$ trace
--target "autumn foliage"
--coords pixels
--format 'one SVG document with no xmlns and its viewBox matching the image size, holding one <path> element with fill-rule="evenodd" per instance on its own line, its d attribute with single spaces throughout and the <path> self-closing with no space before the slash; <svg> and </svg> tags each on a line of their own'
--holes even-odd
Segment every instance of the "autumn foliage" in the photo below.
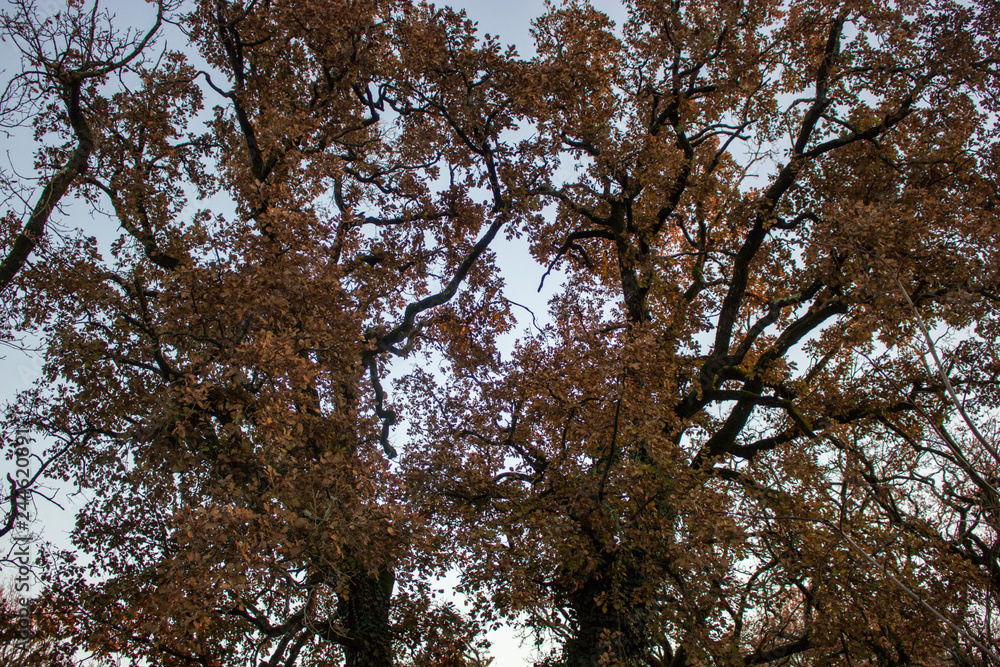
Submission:
<svg viewBox="0 0 1000 667">
<path fill-rule="evenodd" d="M 539 665 L 998 665 L 1000 582 L 1000 438 L 995 437 L 1000 359 L 997 79 L 1000 12 L 994 2 L 629 2 L 622 26 L 583 1 L 548 4 L 534 22 L 534 56 L 523 57 L 454 10 L 400 0 L 157 0 L 138 32 L 82 0 L 51 17 L 20 0 L 5 9 L 0 27 L 23 61 L 8 78 L 0 118 L 10 132 L 34 132 L 37 179 L 3 174 L 2 340 L 41 345 L 44 377 L 11 400 L 4 417 L 6 432 L 28 425 L 48 439 L 49 474 L 87 491 L 69 550 L 43 552 L 44 595 L 79 649 L 109 664 L 120 658 L 165 665 L 483 665 L 482 631 L 494 623 L 521 624 L 539 637 Z M 555 290 L 546 315 L 526 312 L 495 264 L 499 255 Z M 466 610 L 434 598 L 435 576 L 458 572 Z"/>
</svg>

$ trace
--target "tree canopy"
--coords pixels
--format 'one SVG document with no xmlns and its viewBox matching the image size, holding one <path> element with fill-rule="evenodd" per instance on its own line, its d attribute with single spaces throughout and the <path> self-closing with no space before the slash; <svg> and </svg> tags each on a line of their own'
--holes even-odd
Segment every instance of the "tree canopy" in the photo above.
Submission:
<svg viewBox="0 0 1000 667">
<path fill-rule="evenodd" d="M 87 490 L 69 548 L 41 551 L 42 607 L 94 661 L 143 660 L 165 665 L 475 665 L 483 663 L 482 630 L 496 623 L 522 625 L 539 637 L 544 665 L 999 665 L 1000 521 L 998 409 L 1000 310 L 998 83 L 1000 9 L 993 0 L 868 2 L 627 1 L 623 25 L 582 0 L 547 4 L 533 24 L 535 54 L 525 58 L 454 9 L 400 0 L 156 0 L 138 32 L 95 3 L 76 1 L 47 17 L 29 0 L 15 0 L 1 16 L 0 31 L 23 56 L 0 97 L 0 121 L 9 133 L 34 132 L 36 176 L 3 173 L 0 338 L 9 345 L 39 341 L 44 377 L 8 402 L 4 432 L 27 427 L 46 437 L 45 474 Z M 527 318 L 496 265 L 524 247 L 521 269 L 557 286 L 547 314 Z M 0 535 L 11 532 L 23 496 L 40 493 L 33 478 L 6 490 Z M 433 598 L 433 577 L 457 570 L 469 610 Z"/>
</svg>

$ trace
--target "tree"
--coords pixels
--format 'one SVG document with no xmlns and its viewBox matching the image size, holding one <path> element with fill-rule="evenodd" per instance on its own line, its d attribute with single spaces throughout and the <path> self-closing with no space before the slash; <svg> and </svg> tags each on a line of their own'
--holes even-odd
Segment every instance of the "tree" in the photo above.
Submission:
<svg viewBox="0 0 1000 667">
<path fill-rule="evenodd" d="M 5 17 L 6 34 L 22 49 L 26 71 L 13 79 L 13 114 L 25 98 L 40 97 L 35 135 L 68 137 L 68 142 L 40 145 L 43 209 L 51 216 L 58 196 L 70 191 L 121 228 L 109 251 L 85 230 L 47 236 L 33 212 L 23 225 L 11 214 L 8 322 L 13 330 L 44 334 L 45 378 L 10 407 L 6 423 L 37 428 L 60 442 L 54 472 L 88 490 L 92 499 L 80 513 L 73 543 L 93 559 L 86 578 L 71 556 L 47 556 L 48 592 L 76 619 L 76 640 L 99 660 L 122 655 L 165 664 L 388 665 L 408 620 L 430 605 L 414 570 L 435 556 L 420 516 L 405 505 L 388 434 L 395 418 L 382 390 L 386 358 L 460 335 L 459 316 L 485 336 L 506 326 L 507 311 L 490 268 L 489 245 L 522 212 L 511 193 L 517 157 L 502 137 L 517 113 L 493 81 L 468 79 L 480 63 L 502 60 L 496 42 L 477 43 L 460 15 L 395 1 L 243 3 L 205 0 L 186 7 L 159 4 L 155 26 L 140 40 L 117 33 L 112 15 L 76 2 L 54 21 L 40 19 L 26 1 Z M 415 654 L 454 644 L 471 632 L 466 618 L 433 611 L 450 625 L 406 636 Z M 177 25 L 190 41 L 186 51 L 152 50 L 161 24 Z M 205 95 L 218 101 L 209 114 L 202 109 Z M 25 238 L 36 261 L 25 260 Z M 438 63 L 423 73 L 414 64 Z"/>
<path fill-rule="evenodd" d="M 636 0 L 620 33 L 600 11 L 574 1 L 552 8 L 534 24 L 538 55 L 523 94 L 537 102 L 538 160 L 565 166 L 529 193 L 558 206 L 558 214 L 528 229 L 539 261 L 566 269 L 567 285 L 553 302 L 548 330 L 523 340 L 510 359 L 486 367 L 455 363 L 457 377 L 438 389 L 427 374 L 414 374 L 409 390 L 426 394 L 410 418 L 423 443 L 409 452 L 410 479 L 470 553 L 465 585 L 499 614 L 529 613 L 534 625 L 559 639 L 558 664 L 644 664 L 657 643 L 662 664 L 891 664 L 994 660 L 996 537 L 990 448 L 943 445 L 957 414 L 936 371 L 921 363 L 918 316 L 934 330 L 961 330 L 964 340 L 948 352 L 945 372 L 983 417 L 996 415 L 997 147 L 988 114 L 995 113 L 996 10 L 989 4 L 658 3 Z"/>
<path fill-rule="evenodd" d="M 60 618 L 53 617 L 43 605 L 36 604 L 22 607 L 25 601 L 18 593 L 15 586 L 10 586 L 0 591 L 0 618 L 2 622 L 0 634 L 0 658 L 11 667 L 67 667 L 72 664 L 73 649 L 64 641 L 60 641 L 60 637 L 65 635 L 65 625 Z M 28 613 L 22 615 L 22 609 Z"/>
<path fill-rule="evenodd" d="M 523 60 L 453 11 L 394 0 L 157 3 L 151 30 L 125 33 L 96 5 L 73 2 L 53 20 L 38 17 L 31 2 L 15 3 L 2 26 L 25 57 L 3 100 L 2 118 L 31 123 L 38 141 L 39 195 L 5 212 L 4 336 L 42 335 L 46 377 L 9 406 L 4 425 L 36 428 L 51 437 L 50 471 L 89 490 L 72 540 L 92 563 L 45 551 L 46 600 L 98 661 L 122 656 L 168 665 L 476 664 L 479 623 L 520 617 L 558 645 L 547 664 L 972 664 L 994 660 L 997 580 L 996 447 L 976 428 L 994 415 L 997 388 L 998 150 L 992 124 L 1000 15 L 991 3 L 631 2 L 622 28 L 582 1 L 553 5 L 535 22 L 536 56 Z M 491 254 L 503 235 L 528 237 L 541 278 L 564 272 L 548 325 L 501 355 L 497 341 L 515 323 Z M 462 569 L 464 591 L 477 596 L 478 618 L 432 602 L 428 578 L 451 566 Z M 90 227 L 61 231 L 53 222 L 72 195 L 119 238 L 102 245 Z M 396 356 L 426 362 L 390 391 L 384 384 Z M 391 430 L 405 404 L 410 436 L 402 446 Z M 945 375 L 921 356 L 933 343 Z M 948 329 L 961 335 L 953 345 L 932 338 Z"/>
<path fill-rule="evenodd" d="M 5 13 L 2 27 L 4 36 L 14 41 L 24 57 L 24 68 L 7 82 L 0 109 L 0 126 L 5 130 L 21 127 L 44 109 L 44 104 L 55 105 L 64 116 L 65 123 L 47 127 L 36 122 L 35 126 L 41 133 L 61 129 L 72 138 L 59 154 L 40 155 L 49 171 L 40 181 L 40 194 L 22 213 L 10 208 L 5 213 L 6 231 L 10 236 L 4 259 L 0 263 L 0 291 L 6 290 L 45 235 L 50 218 L 75 181 L 87 171 L 96 140 L 92 126 L 96 109 L 92 107 L 97 84 L 112 74 L 132 72 L 161 27 L 163 16 L 175 3 L 156 0 L 156 20 L 146 32 L 99 32 L 104 27 L 94 15 L 79 10 L 59 13 L 54 19 L 37 17 L 32 0 L 14 0 L 12 13 Z M 4 178 L 8 196 L 20 194 L 9 180 Z"/>
</svg>

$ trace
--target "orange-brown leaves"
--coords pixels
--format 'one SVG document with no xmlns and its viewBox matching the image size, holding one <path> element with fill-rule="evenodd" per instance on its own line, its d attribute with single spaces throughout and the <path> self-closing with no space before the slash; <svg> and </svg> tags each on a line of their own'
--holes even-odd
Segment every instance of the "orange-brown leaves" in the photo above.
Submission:
<svg viewBox="0 0 1000 667">
<path fill-rule="evenodd" d="M 5 211 L 0 237 L 42 261 L 21 264 L 3 335 L 41 336 L 46 379 L 11 404 L 7 426 L 30 424 L 59 440 L 51 470 L 89 492 L 73 541 L 93 558 L 91 582 L 70 565 L 51 570 L 51 595 L 81 612 L 76 638 L 105 658 L 216 664 L 390 665 L 394 652 L 415 663 L 474 664 L 478 623 L 518 618 L 558 639 L 562 664 L 643 664 L 654 645 L 668 664 L 933 664 L 987 636 L 997 601 L 997 449 L 975 424 L 996 418 L 1000 276 L 997 175 L 995 7 L 943 2 L 627 2 L 623 25 L 582 1 L 548 5 L 535 24 L 537 55 L 525 60 L 495 37 L 480 38 L 461 11 L 389 0 L 200 1 L 176 16 L 188 41 L 159 59 L 95 72 L 70 48 L 63 64 L 89 72 L 78 86 L 43 53 L 50 68 L 16 80 L 52 91 L 36 123 L 39 164 L 113 219 L 110 228 L 41 235 Z M 557 284 L 547 316 L 516 332 L 523 297 L 504 284 L 498 267 L 507 265 Z M 478 621 L 430 601 L 430 577 L 458 568 Z M 31 43 L 49 24 L 8 21 L 5 28 Z M 95 32 L 97 63 L 124 42 Z M 969 632 L 958 637 L 913 596 Z M 525 234 L 535 263 L 508 242 Z"/>
</svg>

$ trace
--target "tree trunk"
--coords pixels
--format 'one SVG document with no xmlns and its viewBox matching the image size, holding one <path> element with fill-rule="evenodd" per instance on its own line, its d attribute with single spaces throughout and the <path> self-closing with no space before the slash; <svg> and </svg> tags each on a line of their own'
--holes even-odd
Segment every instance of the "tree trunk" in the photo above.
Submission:
<svg viewBox="0 0 1000 667">
<path fill-rule="evenodd" d="M 343 643 L 347 667 L 392 667 L 393 661 L 389 616 L 391 596 L 394 584 L 394 574 L 389 568 L 383 568 L 376 578 L 363 572 L 351 578 L 347 595 L 341 596 L 339 603 L 341 615 L 349 634 L 349 639 Z"/>
<path fill-rule="evenodd" d="M 564 644 L 561 664 L 567 667 L 613 665 L 626 667 L 641 666 L 646 667 L 649 644 L 648 611 L 644 605 L 620 605 L 617 609 L 611 600 L 630 600 L 640 579 L 633 567 L 626 567 L 626 572 L 614 573 L 616 563 L 612 562 L 587 579 L 583 587 L 572 593 L 569 600 L 575 628 L 574 636 Z"/>
</svg>

